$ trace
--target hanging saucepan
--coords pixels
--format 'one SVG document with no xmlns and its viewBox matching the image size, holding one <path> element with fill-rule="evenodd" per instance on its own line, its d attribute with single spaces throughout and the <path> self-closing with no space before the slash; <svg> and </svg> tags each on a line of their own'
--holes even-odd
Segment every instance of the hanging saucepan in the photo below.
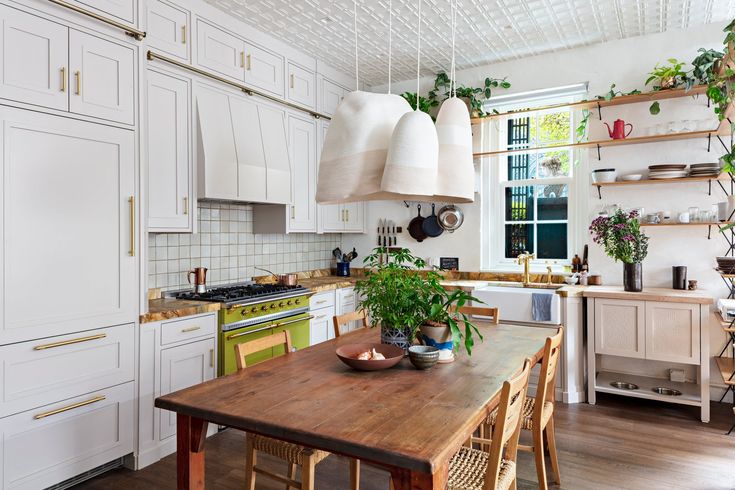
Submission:
<svg viewBox="0 0 735 490">
<path fill-rule="evenodd" d="M 424 233 L 429 237 L 437 237 L 443 233 L 444 229 L 440 225 L 438 221 L 437 216 L 435 212 L 435 205 L 436 204 L 432 203 L 432 211 L 431 215 L 425 218 L 422 224 L 422 228 Z"/>
<path fill-rule="evenodd" d="M 441 207 L 437 215 L 437 218 L 440 226 L 445 230 L 449 232 L 453 232 L 463 224 L 464 216 L 462 210 L 452 204 Z"/>
<path fill-rule="evenodd" d="M 421 215 L 421 204 L 417 205 L 418 211 L 418 215 L 411 220 L 408 226 L 408 230 L 411 237 L 415 239 L 416 241 L 421 242 L 427 237 L 422 228 L 422 224 L 424 219 Z"/>
</svg>

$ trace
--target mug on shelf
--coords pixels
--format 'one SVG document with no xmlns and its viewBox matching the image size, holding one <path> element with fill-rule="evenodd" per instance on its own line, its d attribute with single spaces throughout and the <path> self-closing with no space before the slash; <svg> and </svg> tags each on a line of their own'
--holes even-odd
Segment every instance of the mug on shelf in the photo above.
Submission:
<svg viewBox="0 0 735 490">
<path fill-rule="evenodd" d="M 690 221 L 690 216 L 689 212 L 680 212 L 678 216 L 678 222 L 681 223 L 689 223 Z"/>
</svg>

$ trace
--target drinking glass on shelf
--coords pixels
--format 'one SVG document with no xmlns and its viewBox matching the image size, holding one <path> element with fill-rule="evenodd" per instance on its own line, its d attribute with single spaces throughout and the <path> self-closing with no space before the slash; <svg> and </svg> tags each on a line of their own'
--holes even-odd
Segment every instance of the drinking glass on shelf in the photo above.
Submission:
<svg viewBox="0 0 735 490">
<path fill-rule="evenodd" d="M 681 131 L 684 132 L 691 132 L 695 130 L 695 126 L 691 120 L 682 120 L 681 123 Z"/>
<path fill-rule="evenodd" d="M 681 122 L 677 121 L 670 121 L 667 126 L 669 134 L 681 132 Z"/>
<path fill-rule="evenodd" d="M 690 207 L 688 208 L 688 212 L 690 219 L 690 221 L 693 222 L 699 221 L 699 208 L 697 207 Z"/>
<path fill-rule="evenodd" d="M 712 222 L 710 214 L 711 213 L 707 210 L 700 210 L 699 213 L 699 217 L 698 221 L 703 222 Z"/>
</svg>

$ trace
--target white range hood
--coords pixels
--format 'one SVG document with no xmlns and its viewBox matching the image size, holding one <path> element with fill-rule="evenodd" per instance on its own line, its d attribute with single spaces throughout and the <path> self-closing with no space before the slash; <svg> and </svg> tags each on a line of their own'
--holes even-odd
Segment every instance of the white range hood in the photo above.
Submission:
<svg viewBox="0 0 735 490">
<path fill-rule="evenodd" d="M 198 176 L 199 198 L 275 204 L 288 204 L 292 202 L 291 173 L 284 110 L 273 104 L 256 98 L 206 86 L 200 86 L 197 93 L 198 125 L 199 129 Z"/>
</svg>

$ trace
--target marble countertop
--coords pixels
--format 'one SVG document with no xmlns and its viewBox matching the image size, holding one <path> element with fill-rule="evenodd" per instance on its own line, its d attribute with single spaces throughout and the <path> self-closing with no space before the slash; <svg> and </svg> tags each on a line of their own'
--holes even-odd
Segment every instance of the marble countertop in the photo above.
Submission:
<svg viewBox="0 0 735 490">
<path fill-rule="evenodd" d="M 140 323 L 147 323 L 188 316 L 197 315 L 210 312 L 215 312 L 219 310 L 221 305 L 218 303 L 199 301 L 181 300 L 173 298 L 159 298 L 157 299 L 149 299 L 148 309 L 148 313 L 140 315 Z"/>
</svg>

